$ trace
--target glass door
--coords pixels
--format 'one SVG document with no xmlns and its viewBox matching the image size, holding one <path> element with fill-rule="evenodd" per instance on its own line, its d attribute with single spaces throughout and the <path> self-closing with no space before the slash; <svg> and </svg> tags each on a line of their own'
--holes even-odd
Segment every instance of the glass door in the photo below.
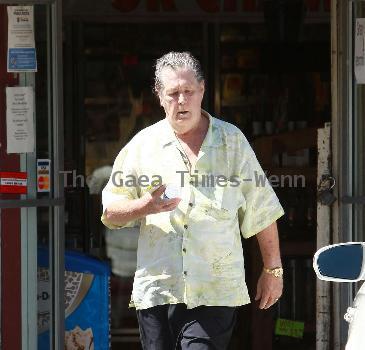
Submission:
<svg viewBox="0 0 365 350">
<path fill-rule="evenodd" d="M 352 122 L 353 140 L 352 138 L 353 156 L 352 176 L 353 186 L 352 197 L 351 201 L 354 205 L 353 210 L 353 237 L 354 241 L 364 241 L 365 237 L 364 229 L 365 219 L 365 182 L 364 184 L 365 168 L 364 156 L 365 148 L 365 71 L 365 51 L 364 47 L 365 37 L 365 1 L 358 1 L 353 3 L 352 7 L 353 15 L 353 74 L 352 87 L 353 93 L 352 97 L 353 101 Z"/>
<path fill-rule="evenodd" d="M 1 110 L 1 125 L 7 132 L 0 135 L 1 147 L 0 173 L 1 177 L 0 198 L 2 261 L 2 315 L 10 315 L 14 309 L 20 312 L 20 317 L 11 318 L 11 325 L 2 327 L 2 347 L 32 350 L 64 349 L 64 209 L 62 176 L 63 162 L 62 59 L 62 29 L 61 2 L 48 0 L 24 1 L 20 4 L 13 1 L 7 1 L 6 5 L 2 5 L 8 30 L 5 36 L 9 38 L 7 50 L 20 44 L 11 38 L 10 31 L 21 41 L 21 35 L 34 35 L 34 44 L 36 55 L 36 71 L 32 71 L 31 64 L 35 69 L 34 60 L 26 53 L 13 51 L 9 53 L 7 68 L 21 70 L 8 74 L 9 80 L 1 93 L 6 95 L 6 109 Z M 19 282 L 20 292 L 7 290 L 7 282 L 15 283 L 11 273 L 20 275 Z M 19 115 L 28 117 L 27 122 L 22 121 Z M 2 325 L 8 325 L 10 320 L 2 320 Z M 19 343 L 11 339 L 18 335 Z M 29 26 L 21 26 L 26 21 Z"/>
<path fill-rule="evenodd" d="M 365 120 L 364 116 L 365 108 L 365 52 L 364 48 L 365 28 L 365 0 L 349 0 L 347 1 L 338 1 L 336 23 L 333 27 L 337 40 L 333 42 L 335 48 L 331 49 L 336 53 L 336 63 L 334 71 L 337 88 L 338 101 L 334 96 L 334 101 L 338 108 L 338 115 L 333 118 L 334 127 L 333 134 L 336 140 L 334 147 L 337 156 L 334 160 L 334 166 L 337 170 L 338 180 L 338 223 L 337 220 L 337 213 L 335 209 L 334 231 L 338 230 L 337 240 L 341 242 L 354 241 L 364 241 L 365 237 L 364 231 L 365 217 L 365 190 L 364 181 L 365 169 L 364 154 Z M 334 318 L 334 348 L 338 349 L 346 344 L 348 324 L 342 317 L 352 302 L 359 286 L 350 283 L 348 284 L 338 284 L 334 286 L 334 315 L 342 315 Z"/>
</svg>

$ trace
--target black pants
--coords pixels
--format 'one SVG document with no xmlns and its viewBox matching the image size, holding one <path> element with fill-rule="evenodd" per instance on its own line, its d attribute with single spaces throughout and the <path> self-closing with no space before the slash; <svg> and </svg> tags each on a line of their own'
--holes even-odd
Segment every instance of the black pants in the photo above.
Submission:
<svg viewBox="0 0 365 350">
<path fill-rule="evenodd" d="M 191 309 L 187 309 L 185 304 L 169 305 L 161 305 L 146 309 L 137 311 L 137 315 L 139 323 L 141 341 L 144 350 L 221 350 L 225 350 L 228 346 L 236 319 L 236 308 L 232 307 L 210 306 L 201 306 Z"/>
</svg>

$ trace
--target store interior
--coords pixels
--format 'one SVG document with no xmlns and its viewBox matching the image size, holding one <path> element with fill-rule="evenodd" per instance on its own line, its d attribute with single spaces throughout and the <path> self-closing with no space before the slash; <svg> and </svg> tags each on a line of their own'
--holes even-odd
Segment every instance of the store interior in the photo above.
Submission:
<svg viewBox="0 0 365 350">
<path fill-rule="evenodd" d="M 283 13 L 268 5 L 261 9 L 261 15 L 238 21 L 221 20 L 209 21 L 169 21 L 167 17 L 160 22 L 146 20 L 111 21 L 101 15 L 92 19 L 64 17 L 64 97 L 65 119 L 65 170 L 71 170 L 76 184 L 66 187 L 66 204 L 65 249 L 85 252 L 111 263 L 113 273 L 111 279 L 111 335 L 112 349 L 141 349 L 138 338 L 138 327 L 134 309 L 128 308 L 135 266 L 138 229 L 128 229 L 124 233 L 108 231 L 101 223 L 101 191 L 109 177 L 114 158 L 122 147 L 140 130 L 164 117 L 162 109 L 152 92 L 154 61 L 168 51 L 189 51 L 201 61 L 205 73 L 206 91 L 203 104 L 205 109 L 214 116 L 234 124 L 246 135 L 273 184 L 286 213 L 278 222 L 285 276 L 283 296 L 275 306 L 267 311 L 258 311 L 256 303 L 240 308 L 238 320 L 229 349 L 307 349 L 315 349 L 315 277 L 312 267 L 312 256 L 316 248 L 317 130 L 331 120 L 330 83 L 330 16 L 328 11 L 321 16 L 314 16 L 303 3 L 301 7 L 287 8 Z M 251 297 L 254 298 L 257 278 L 262 267 L 255 238 L 242 242 L 246 259 L 246 277 Z M 277 319 L 299 321 L 305 329 L 297 334 L 281 335 L 275 327 Z M 77 175 L 85 175 L 85 184 Z"/>
</svg>

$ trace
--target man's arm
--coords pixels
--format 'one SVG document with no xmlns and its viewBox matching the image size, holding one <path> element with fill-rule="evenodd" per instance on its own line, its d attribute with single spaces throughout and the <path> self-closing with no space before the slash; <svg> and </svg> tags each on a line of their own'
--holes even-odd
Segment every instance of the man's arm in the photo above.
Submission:
<svg viewBox="0 0 365 350">
<path fill-rule="evenodd" d="M 107 222 L 117 226 L 122 226 L 129 222 L 142 218 L 148 215 L 166 211 L 170 211 L 176 208 L 180 201 L 180 198 L 164 199 L 160 198 L 165 189 L 165 185 L 158 188 L 158 189 L 151 193 L 147 192 L 141 198 L 130 200 L 117 201 L 109 204 L 104 213 L 104 216 Z"/>
<path fill-rule="evenodd" d="M 276 222 L 274 222 L 256 235 L 259 245 L 263 262 L 265 268 L 270 269 L 282 266 L 280 254 L 278 232 Z M 260 300 L 259 309 L 266 309 L 270 307 L 279 299 L 282 294 L 283 286 L 283 281 L 282 277 L 276 277 L 264 271 L 263 270 L 258 281 L 255 300 Z"/>
</svg>

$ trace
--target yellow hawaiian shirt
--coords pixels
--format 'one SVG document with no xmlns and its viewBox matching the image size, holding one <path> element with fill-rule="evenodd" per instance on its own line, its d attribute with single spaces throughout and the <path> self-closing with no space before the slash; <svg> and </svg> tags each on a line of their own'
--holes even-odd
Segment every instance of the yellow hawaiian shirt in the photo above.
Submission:
<svg viewBox="0 0 365 350">
<path fill-rule="evenodd" d="M 215 118 L 202 110 L 203 115 L 209 119 L 209 127 L 199 153 L 195 167 L 189 169 L 185 155 L 168 121 L 164 119 L 138 133 L 121 151 L 115 161 L 110 179 L 102 193 L 104 211 L 111 202 L 139 198 L 153 187 L 161 183 L 178 186 L 182 200 L 174 211 L 149 215 L 137 222 L 129 222 L 125 227 L 140 225 L 137 256 L 137 265 L 134 279 L 131 305 L 139 309 L 144 309 L 158 305 L 185 303 L 189 309 L 202 305 L 213 306 L 239 306 L 250 302 L 244 275 L 244 260 L 240 236 L 240 231 L 245 239 L 256 234 L 278 219 L 284 212 L 255 155 L 247 140 L 239 129 L 231 124 Z M 121 228 L 108 222 L 103 214 L 101 220 L 108 228 L 115 229 Z"/>
</svg>

